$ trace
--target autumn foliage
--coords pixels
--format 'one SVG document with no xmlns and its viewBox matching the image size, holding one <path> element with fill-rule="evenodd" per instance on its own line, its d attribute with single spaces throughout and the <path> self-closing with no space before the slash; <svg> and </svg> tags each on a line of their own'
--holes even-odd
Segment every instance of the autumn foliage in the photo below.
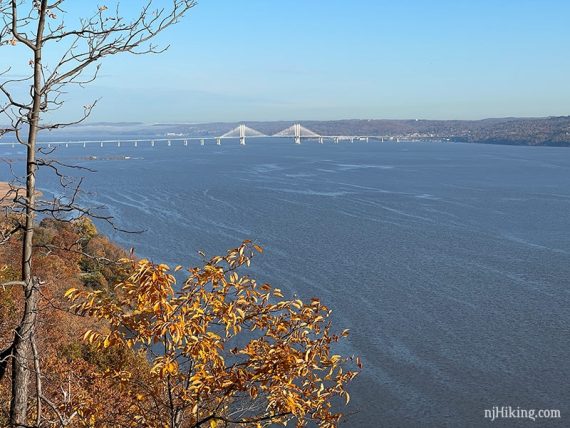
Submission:
<svg viewBox="0 0 570 428">
<path fill-rule="evenodd" d="M 37 331 L 37 343 L 42 389 L 41 411 L 42 415 L 42 427 L 89 426 L 87 421 L 94 410 L 107 412 L 109 422 L 106 426 L 116 426 L 117 416 L 125 414 L 133 403 L 120 396 L 113 382 L 97 376 L 97 372 L 129 366 L 145 369 L 146 361 L 131 353 L 121 353 L 109 350 L 102 351 L 82 342 L 82 335 L 85 329 L 96 327 L 104 329 L 105 325 L 97 325 L 95 320 L 78 316 L 72 313 L 64 293 L 70 287 L 85 288 L 85 277 L 111 271 L 114 278 L 125 278 L 123 270 L 111 257 L 125 257 L 126 253 L 98 234 L 91 222 L 85 218 L 72 222 L 43 221 L 36 228 L 34 255 L 37 272 L 42 284 Z M 0 287 L 0 352 L 8 349 L 13 340 L 15 330 L 22 316 L 23 294 L 20 287 Z M 20 279 L 21 236 L 17 234 L 0 246 L 0 284 Z M 11 374 L 8 355 L 0 359 L 0 428 L 8 425 Z M 33 427 L 37 418 L 36 385 L 32 385 L 34 394 L 30 399 L 29 425 Z M 3 217 L 0 226 L 10 227 L 13 220 L 9 217 Z M 100 251 L 95 255 L 85 252 L 96 244 Z"/>
<path fill-rule="evenodd" d="M 306 302 L 285 299 L 279 289 L 257 282 L 245 274 L 254 254 L 262 249 L 249 241 L 221 256 L 205 260 L 203 266 L 184 270 L 131 257 L 100 235 L 88 220 L 65 223 L 45 220 L 38 228 L 36 239 L 36 262 L 43 281 L 38 342 L 41 370 L 43 427 L 185 427 L 268 426 L 280 423 L 334 427 L 341 421 L 340 406 L 350 399 L 345 386 L 357 373 L 345 369 L 360 363 L 335 354 L 336 342 L 348 333 L 334 334 L 331 329 L 330 310 L 317 299 Z M 0 289 L 0 346 L 0 351 L 8 346 L 20 315 L 17 309 L 21 304 L 20 289 Z M 18 242 L 18 237 L 0 248 L 0 281 L 16 280 L 18 269 Z M 9 369 L 0 383 L 0 427 L 7 412 L 10 374 Z M 30 421 L 35 419 L 37 406 L 30 402 Z"/>
<path fill-rule="evenodd" d="M 146 355 L 150 363 L 150 377 L 143 382 L 129 371 L 109 371 L 103 375 L 116 380 L 122 391 L 139 402 L 132 424 L 156 427 L 169 426 L 261 426 L 292 421 L 301 427 L 311 420 L 324 427 L 336 426 L 342 415 L 332 410 L 333 398 L 350 399 L 344 385 L 356 376 L 356 372 L 342 370 L 346 359 L 332 353 L 331 347 L 340 337 L 331 333 L 330 310 L 316 298 L 307 303 L 298 300 L 284 300 L 280 290 L 241 274 L 242 267 L 248 266 L 255 251 L 262 251 L 258 246 L 246 242 L 223 257 L 213 257 L 202 267 L 189 269 L 187 278 L 177 290 L 175 273 L 182 269 L 153 264 L 147 260 L 124 260 L 133 273 L 115 287 L 113 292 L 69 290 L 67 294 L 74 304 L 77 313 L 105 321 L 111 327 L 107 333 L 91 329 L 85 333 L 84 340 L 100 349 L 127 349 Z"/>
</svg>

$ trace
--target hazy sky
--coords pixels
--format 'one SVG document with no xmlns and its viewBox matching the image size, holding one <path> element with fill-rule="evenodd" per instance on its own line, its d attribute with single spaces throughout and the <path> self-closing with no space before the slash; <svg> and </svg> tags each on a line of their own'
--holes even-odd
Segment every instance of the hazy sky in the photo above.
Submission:
<svg viewBox="0 0 570 428">
<path fill-rule="evenodd" d="M 139 57 L 124 55 L 104 62 L 101 77 L 87 89 L 69 94 L 73 101 L 60 115 L 70 114 L 73 106 L 87 104 L 93 97 L 103 97 L 91 120 L 97 121 L 192 122 L 210 121 L 366 118 L 458 118 L 471 119 L 487 117 L 570 115 L 570 29 L 570 1 L 566 0 L 261 0 L 202 0 L 184 21 L 161 38 L 162 43 L 171 43 L 170 51 L 160 56 Z M 3 47 L 0 51 L 0 65 L 11 61 Z M 68 1 L 74 7 L 93 7 L 93 3 Z M 139 1 L 123 1 L 123 7 L 134 10 Z"/>
</svg>

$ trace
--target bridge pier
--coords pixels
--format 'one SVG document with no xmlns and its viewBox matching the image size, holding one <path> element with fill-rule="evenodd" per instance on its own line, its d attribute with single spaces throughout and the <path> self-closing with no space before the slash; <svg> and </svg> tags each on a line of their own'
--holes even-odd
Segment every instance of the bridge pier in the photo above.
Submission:
<svg viewBox="0 0 570 428">
<path fill-rule="evenodd" d="M 188 146 L 188 141 L 186 140 L 184 140 L 184 146 Z"/>
<path fill-rule="evenodd" d="M 319 137 L 319 144 L 324 144 L 324 138 L 323 137 Z"/>
<path fill-rule="evenodd" d="M 119 140 L 117 143 L 117 147 L 121 147 L 121 143 Z"/>
<path fill-rule="evenodd" d="M 155 146 L 155 142 L 153 139 L 151 142 L 151 147 L 154 147 Z"/>
<path fill-rule="evenodd" d="M 168 145 L 170 148 L 171 144 L 171 140 L 168 140 Z"/>
<path fill-rule="evenodd" d="M 134 147 L 138 147 L 138 141 L 135 141 L 134 143 Z"/>
<path fill-rule="evenodd" d="M 103 142 L 100 142 L 100 146 L 101 148 L 105 146 L 104 145 Z"/>
<path fill-rule="evenodd" d="M 221 138 L 217 138 L 216 141 L 216 145 L 221 146 Z"/>
<path fill-rule="evenodd" d="M 200 140 L 200 145 L 203 146 L 205 145 L 205 140 L 203 139 Z"/>
<path fill-rule="evenodd" d="M 339 137 L 334 137 L 333 142 L 334 140 L 334 144 L 338 144 L 339 142 Z"/>
</svg>

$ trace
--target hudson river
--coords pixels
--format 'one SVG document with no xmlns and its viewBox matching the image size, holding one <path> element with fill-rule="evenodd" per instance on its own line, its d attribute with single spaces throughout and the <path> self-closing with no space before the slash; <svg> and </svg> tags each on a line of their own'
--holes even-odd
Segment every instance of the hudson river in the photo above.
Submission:
<svg viewBox="0 0 570 428">
<path fill-rule="evenodd" d="M 250 238 L 265 246 L 265 253 L 254 260 L 251 274 L 284 290 L 286 296 L 319 297 L 333 310 L 336 329 L 350 328 L 351 334 L 340 351 L 361 356 L 365 368 L 350 388 L 351 400 L 345 427 L 487 426 L 483 410 L 502 405 L 527 409 L 560 409 L 562 421 L 547 421 L 549 426 L 569 426 L 570 413 L 570 149 L 431 143 L 348 143 L 320 145 L 310 141 L 296 147 L 291 140 L 249 140 L 245 148 L 226 140 L 223 145 L 158 146 L 69 148 L 60 148 L 56 155 L 99 171 L 86 177 L 87 202 L 107 205 L 121 228 L 147 231 L 139 235 L 124 235 L 102 227 L 116 241 L 155 261 L 187 265 L 199 263 L 198 249 L 213 256 Z M 1 156 L 19 158 L 14 149 L 0 148 Z M 47 194 L 58 187 L 52 178 L 42 189 Z M 129 156 L 127 160 L 108 159 L 117 156 Z M 521 421 L 507 420 L 510 426 Z"/>
</svg>

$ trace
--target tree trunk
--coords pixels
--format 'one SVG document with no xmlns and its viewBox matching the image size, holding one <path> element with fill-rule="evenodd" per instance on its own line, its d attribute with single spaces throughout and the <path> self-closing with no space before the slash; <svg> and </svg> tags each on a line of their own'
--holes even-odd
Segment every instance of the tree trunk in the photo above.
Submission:
<svg viewBox="0 0 570 428">
<path fill-rule="evenodd" d="M 27 142 L 25 226 L 22 253 L 22 280 L 24 284 L 25 305 L 23 317 L 16 331 L 13 347 L 12 370 L 12 392 L 10 411 L 10 419 L 11 427 L 27 427 L 30 376 L 34 370 L 34 356 L 32 348 L 32 341 L 35 334 L 39 295 L 39 282 L 32 274 L 32 256 L 36 201 L 36 173 L 37 169 L 36 156 L 36 143 L 39 126 L 41 108 L 42 74 L 42 54 L 43 38 L 47 0 L 42 0 L 40 5 L 39 16 L 34 52 L 34 65 L 33 100 L 32 109 L 29 114 L 29 130 Z"/>
<path fill-rule="evenodd" d="M 30 288 L 26 287 L 25 294 L 25 303 L 24 314 L 21 322 L 16 331 L 12 354 L 12 397 L 10 413 L 11 426 L 16 427 L 22 427 L 27 426 L 28 406 L 30 377 L 34 370 L 34 358 L 32 350 L 32 342 L 36 324 L 39 295 L 38 291 L 39 283 L 37 279 L 33 279 Z"/>
</svg>

